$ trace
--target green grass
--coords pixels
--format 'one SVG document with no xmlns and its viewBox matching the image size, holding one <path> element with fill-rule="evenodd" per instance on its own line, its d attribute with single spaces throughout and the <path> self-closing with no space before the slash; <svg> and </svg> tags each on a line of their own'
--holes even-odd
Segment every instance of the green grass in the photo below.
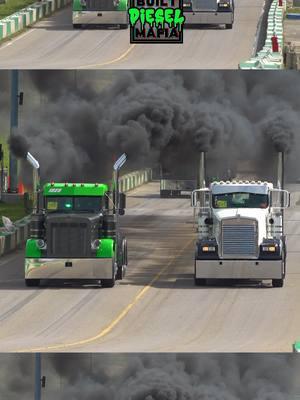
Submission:
<svg viewBox="0 0 300 400">
<path fill-rule="evenodd" d="M 6 0 L 8 1 L 4 4 L 0 4 L 0 19 L 2 19 L 34 3 L 36 1 L 30 0 Z"/>
<path fill-rule="evenodd" d="M 13 221 L 19 220 L 26 216 L 27 214 L 25 210 L 23 201 L 21 201 L 15 204 L 9 204 L 1 202 L 0 203 L 0 218 L 1 216 L 0 222 L 0 226 L 3 226 L 2 220 L 2 216 L 5 216 L 9 218 Z"/>
<path fill-rule="evenodd" d="M 288 7 L 286 11 L 286 13 L 300 13 L 300 7 Z"/>
</svg>

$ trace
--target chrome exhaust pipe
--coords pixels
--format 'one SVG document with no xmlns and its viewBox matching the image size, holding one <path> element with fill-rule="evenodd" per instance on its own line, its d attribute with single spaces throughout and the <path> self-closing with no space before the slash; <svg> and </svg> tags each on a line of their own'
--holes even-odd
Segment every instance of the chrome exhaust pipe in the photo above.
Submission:
<svg viewBox="0 0 300 400">
<path fill-rule="evenodd" d="M 200 152 L 199 166 L 198 175 L 198 188 L 205 188 L 206 186 L 205 175 L 206 177 L 206 167 L 205 152 Z"/>
<path fill-rule="evenodd" d="M 284 152 L 278 152 L 278 156 L 277 173 L 277 187 L 280 189 L 284 189 L 284 174 L 285 170 L 284 165 Z"/>
<path fill-rule="evenodd" d="M 37 213 L 39 211 L 38 196 L 40 188 L 40 166 L 38 161 L 34 158 L 30 152 L 28 152 L 26 156 L 27 161 L 30 163 L 33 168 L 33 213 Z"/>
</svg>

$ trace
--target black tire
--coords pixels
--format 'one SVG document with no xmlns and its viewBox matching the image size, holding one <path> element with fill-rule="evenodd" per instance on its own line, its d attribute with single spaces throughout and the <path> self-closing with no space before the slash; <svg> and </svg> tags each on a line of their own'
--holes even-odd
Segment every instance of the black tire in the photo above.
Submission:
<svg viewBox="0 0 300 400">
<path fill-rule="evenodd" d="M 284 283 L 284 279 L 272 279 L 272 286 L 278 288 L 279 288 L 283 287 Z"/>
<path fill-rule="evenodd" d="M 111 278 L 113 279 L 102 279 L 101 282 L 102 287 L 106 288 L 110 288 L 114 287 L 115 283 L 115 278 Z"/>
<path fill-rule="evenodd" d="M 40 279 L 25 279 L 25 283 L 27 287 L 38 287 L 40 283 Z"/>
<path fill-rule="evenodd" d="M 122 24 L 118 27 L 121 29 L 128 29 L 128 24 Z"/>
<path fill-rule="evenodd" d="M 82 24 L 73 24 L 73 28 L 76 29 L 81 29 L 82 28 Z"/>
<path fill-rule="evenodd" d="M 118 280 L 122 280 L 125 276 L 126 269 L 128 261 L 127 258 L 127 242 L 125 238 L 123 238 L 121 244 L 119 251 L 118 261 L 116 279 Z"/>
<path fill-rule="evenodd" d="M 206 279 L 200 278 L 195 278 L 195 285 L 198 286 L 206 286 Z"/>
<path fill-rule="evenodd" d="M 232 23 L 230 24 L 225 24 L 225 29 L 232 29 L 233 28 L 233 24 Z"/>
</svg>

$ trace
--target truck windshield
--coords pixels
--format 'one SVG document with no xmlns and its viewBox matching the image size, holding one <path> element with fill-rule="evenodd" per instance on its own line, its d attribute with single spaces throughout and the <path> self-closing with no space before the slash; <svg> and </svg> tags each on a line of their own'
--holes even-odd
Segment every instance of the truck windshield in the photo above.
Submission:
<svg viewBox="0 0 300 400">
<path fill-rule="evenodd" d="M 92 213 L 101 211 L 103 207 L 103 198 L 101 197 L 90 196 L 70 197 L 59 196 L 55 197 L 56 196 L 46 197 L 46 210 L 49 212 L 64 212 L 62 213 L 71 212 L 90 212 Z"/>
<path fill-rule="evenodd" d="M 264 209 L 268 207 L 268 195 L 266 194 L 247 193 L 241 192 L 236 193 L 232 193 L 218 194 L 212 196 L 212 200 L 213 208 L 221 209 L 222 208 L 260 208 Z"/>
</svg>

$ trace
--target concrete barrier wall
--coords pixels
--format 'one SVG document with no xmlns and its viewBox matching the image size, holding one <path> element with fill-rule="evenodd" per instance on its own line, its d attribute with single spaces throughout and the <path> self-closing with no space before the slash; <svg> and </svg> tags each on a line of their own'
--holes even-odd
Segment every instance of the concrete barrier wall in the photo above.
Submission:
<svg viewBox="0 0 300 400">
<path fill-rule="evenodd" d="M 5 18 L 0 20 L 0 41 L 29 26 L 37 22 L 41 19 L 51 14 L 55 11 L 66 6 L 66 5 L 71 4 L 71 0 L 44 0 L 33 4 Z"/>
<path fill-rule="evenodd" d="M 120 191 L 122 192 L 126 192 L 131 190 L 139 186 L 152 180 L 152 169 L 147 169 L 143 170 L 135 171 L 134 172 L 124 175 L 120 178 Z"/>
<path fill-rule="evenodd" d="M 15 222 L 15 230 L 12 232 L 0 232 L 0 256 L 8 253 L 18 248 L 22 247 L 26 241 L 28 237 L 29 231 L 30 215 L 20 220 Z"/>
<path fill-rule="evenodd" d="M 267 33 L 265 43 L 262 49 L 253 57 L 249 60 L 240 63 L 239 68 L 242 69 L 262 69 L 275 70 L 284 68 L 283 55 L 283 21 L 284 15 L 286 8 L 286 0 L 283 0 L 281 7 L 279 4 L 279 0 L 273 0 L 268 14 Z M 279 48 L 279 52 L 272 52 L 272 42 L 271 40 L 272 36 L 277 36 L 278 40 Z"/>
<path fill-rule="evenodd" d="M 21 247 L 24 245 L 29 235 L 30 215 L 20 220 L 15 222 L 16 231 L 8 233 L 0 232 L 0 256 L 8 253 Z M 131 173 L 125 175 L 120 178 L 120 191 L 125 192 L 129 191 L 152 180 L 152 169 L 144 169 L 146 170 L 135 171 Z"/>
</svg>

